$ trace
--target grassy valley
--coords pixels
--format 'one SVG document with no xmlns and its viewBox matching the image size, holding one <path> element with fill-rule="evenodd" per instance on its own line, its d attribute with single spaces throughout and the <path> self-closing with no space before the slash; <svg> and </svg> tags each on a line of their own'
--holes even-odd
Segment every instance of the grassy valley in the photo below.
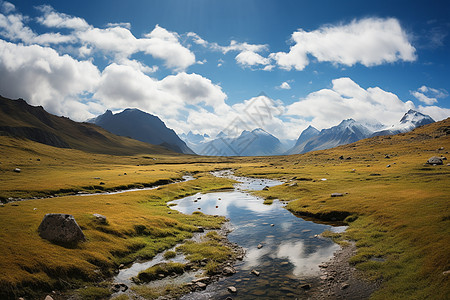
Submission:
<svg viewBox="0 0 450 300">
<path fill-rule="evenodd" d="M 444 271 L 450 270 L 450 232 L 449 199 L 450 168 L 445 160 L 443 165 L 433 166 L 424 164 L 432 156 L 446 156 L 450 148 L 450 120 L 448 119 L 400 135 L 371 138 L 341 147 L 299 155 L 268 157 L 205 157 L 181 155 L 170 152 L 140 152 L 114 155 L 107 149 L 103 154 L 88 152 L 83 149 L 60 148 L 10 136 L 0 136 L 0 197 L 4 203 L 0 208 L 0 243 L 1 261 L 0 289 L 2 298 L 36 297 L 52 290 L 75 289 L 86 285 L 95 287 L 81 293 L 85 298 L 108 294 L 108 289 L 100 284 L 104 279 L 110 277 L 120 264 L 127 264 L 137 259 L 148 259 L 191 236 L 199 228 L 219 228 L 225 219 L 201 214 L 185 215 L 170 210 L 166 202 L 189 195 L 232 187 L 233 181 L 211 176 L 209 172 L 216 169 L 233 168 L 238 175 L 281 179 L 286 183 L 256 193 L 266 198 L 268 204 L 276 198 L 288 202 L 287 208 L 297 215 L 329 221 L 341 221 L 350 225 L 346 232 L 333 238 L 344 245 L 346 240 L 355 240 L 358 250 L 351 262 L 370 279 L 382 281 L 379 291 L 372 295 L 372 299 L 444 299 L 450 292 L 449 275 L 443 275 Z M 87 237 L 87 241 L 75 247 L 65 247 L 53 244 L 39 237 L 37 228 L 46 213 L 65 213 L 73 215 Z M 198 179 L 164 186 L 157 189 L 110 195 L 78 196 L 79 192 L 91 192 L 149 186 L 180 180 L 184 174 L 192 174 Z M 201 254 L 201 247 L 184 247 L 194 258 Z M 93 217 L 94 212 L 106 216 L 108 224 L 101 224 Z M 331 193 L 342 193 L 341 197 L 331 197 Z M 60 196 L 44 199 L 30 199 L 50 196 Z M 8 202 L 20 198 L 31 200 Z M 20 173 L 13 171 L 20 167 Z"/>
</svg>

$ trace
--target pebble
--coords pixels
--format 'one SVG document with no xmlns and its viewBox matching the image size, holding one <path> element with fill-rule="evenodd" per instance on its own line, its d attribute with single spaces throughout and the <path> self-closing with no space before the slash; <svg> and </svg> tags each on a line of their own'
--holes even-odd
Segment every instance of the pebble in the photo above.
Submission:
<svg viewBox="0 0 450 300">
<path fill-rule="evenodd" d="M 237 291 L 237 290 L 234 286 L 230 286 L 227 288 L 230 293 L 236 293 Z"/>
<path fill-rule="evenodd" d="M 197 282 L 196 285 L 198 287 L 203 289 L 206 288 L 206 284 L 201 282 Z"/>
<path fill-rule="evenodd" d="M 260 274 L 260 272 L 254 269 L 252 269 L 251 273 L 257 276 L 261 275 Z"/>
<path fill-rule="evenodd" d="M 259 249 L 260 249 L 264 246 L 262 244 L 258 244 L 257 247 Z"/>
</svg>

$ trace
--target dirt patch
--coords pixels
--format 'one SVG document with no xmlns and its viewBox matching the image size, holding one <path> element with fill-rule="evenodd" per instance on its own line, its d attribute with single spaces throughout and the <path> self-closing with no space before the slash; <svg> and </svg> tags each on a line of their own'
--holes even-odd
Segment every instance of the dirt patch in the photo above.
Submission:
<svg viewBox="0 0 450 300">
<path fill-rule="evenodd" d="M 336 252 L 333 258 L 328 262 L 321 265 L 320 285 L 314 289 L 310 295 L 310 299 L 318 300 L 327 299 L 339 299 L 353 300 L 368 299 L 373 292 L 380 286 L 381 282 L 374 282 L 364 278 L 363 274 L 355 268 L 349 263 L 349 259 L 356 254 L 356 247 L 354 242 L 349 242 L 349 245 Z"/>
</svg>

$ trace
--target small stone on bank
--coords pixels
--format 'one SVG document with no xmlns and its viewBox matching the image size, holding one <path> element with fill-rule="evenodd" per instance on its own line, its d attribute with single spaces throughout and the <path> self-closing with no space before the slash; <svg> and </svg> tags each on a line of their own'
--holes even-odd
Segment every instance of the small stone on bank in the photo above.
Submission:
<svg viewBox="0 0 450 300">
<path fill-rule="evenodd" d="M 251 273 L 257 276 L 261 275 L 260 274 L 260 272 L 254 269 L 252 269 Z"/>
<path fill-rule="evenodd" d="M 237 291 L 237 290 L 234 286 L 230 286 L 227 288 L 230 293 L 236 293 Z"/>
<path fill-rule="evenodd" d="M 443 164 L 443 160 L 440 157 L 434 156 L 430 158 L 429 158 L 427 162 L 427 164 L 434 165 L 441 165 Z"/>
<path fill-rule="evenodd" d="M 333 193 L 332 192 L 331 197 L 341 197 L 344 195 L 341 193 Z"/>
</svg>

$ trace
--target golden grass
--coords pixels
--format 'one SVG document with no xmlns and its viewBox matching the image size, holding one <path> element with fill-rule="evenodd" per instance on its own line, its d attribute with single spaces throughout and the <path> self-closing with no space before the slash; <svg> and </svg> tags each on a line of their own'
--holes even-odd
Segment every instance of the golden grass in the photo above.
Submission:
<svg viewBox="0 0 450 300">
<path fill-rule="evenodd" d="M 170 209 L 165 202 L 209 189 L 230 188 L 230 181 L 225 179 L 218 180 L 207 174 L 201 176 L 196 180 L 169 185 L 153 190 L 111 195 L 71 196 L 47 199 L 31 200 L 7 204 L 0 208 L 0 251 L 2 255 L 0 262 L 0 268 L 7 271 L 0 274 L 0 286 L 5 297 L 20 296 L 36 291 L 67 287 L 66 281 L 72 283 L 76 279 L 84 281 L 97 281 L 112 274 L 112 270 L 122 263 L 129 263 L 138 258 L 149 259 L 158 253 L 175 245 L 183 240 L 192 236 L 199 226 L 206 228 L 219 228 L 225 218 L 203 215 L 205 214 L 184 215 Z M 84 232 L 88 241 L 80 244 L 75 248 L 65 248 L 51 243 L 40 238 L 36 231 L 45 213 L 65 213 L 73 215 Z M 107 217 L 108 225 L 98 224 L 92 214 L 99 213 Z"/>
<path fill-rule="evenodd" d="M 256 193 L 270 200 L 277 199 L 289 201 L 288 209 L 297 214 L 325 219 L 347 220 L 349 227 L 343 238 L 355 240 L 359 251 L 351 261 L 370 277 L 383 280 L 382 288 L 373 295 L 372 299 L 443 299 L 450 294 L 450 276 L 444 276 L 442 272 L 450 269 L 450 219 L 449 206 L 450 184 L 450 167 L 424 165 L 428 158 L 435 155 L 446 155 L 450 148 L 450 119 L 423 127 L 410 133 L 389 137 L 379 137 L 332 149 L 293 156 L 230 158 L 154 155 L 118 156 L 85 153 L 77 150 L 55 148 L 29 141 L 0 137 L 0 197 L 30 197 L 60 193 L 122 188 L 176 179 L 187 173 L 197 174 L 198 180 L 174 184 L 149 191 L 141 191 L 116 195 L 72 196 L 18 202 L 0 207 L 0 252 L 2 256 L 0 263 L 0 292 L 7 297 L 31 295 L 34 290 L 62 289 L 100 280 L 108 276 L 121 263 L 128 263 L 138 258 L 149 258 L 190 236 L 197 226 L 218 228 L 224 219 L 198 213 L 189 216 L 169 210 L 167 201 L 200 192 L 231 187 L 231 181 L 212 177 L 206 173 L 214 169 L 235 168 L 237 175 L 283 179 L 287 183 Z M 75 248 L 66 248 L 52 244 L 40 238 L 36 232 L 44 214 L 57 212 L 73 214 L 89 240 Z M 99 213 L 108 217 L 108 225 L 97 224 L 92 213 Z M 161 293 L 139 286 L 140 293 L 157 297 Z M 333 192 L 344 193 L 344 197 L 330 197 Z M 11 171 L 17 167 L 22 168 L 21 174 Z M 202 253 L 197 259 L 207 257 L 209 253 Z M 92 293 L 101 293 L 101 289 L 92 289 Z"/>
</svg>

